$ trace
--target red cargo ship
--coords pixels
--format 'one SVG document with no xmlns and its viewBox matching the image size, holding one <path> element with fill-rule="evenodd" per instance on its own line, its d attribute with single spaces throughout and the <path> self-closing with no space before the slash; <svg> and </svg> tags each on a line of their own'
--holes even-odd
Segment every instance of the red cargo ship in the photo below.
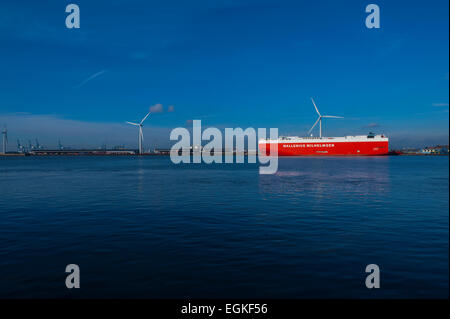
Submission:
<svg viewBox="0 0 450 319">
<path fill-rule="evenodd" d="M 311 99 L 319 117 L 307 134 L 311 133 L 315 126 L 319 123 L 319 137 L 281 137 L 275 140 L 263 139 L 259 140 L 259 150 L 268 155 L 270 154 L 270 145 L 275 144 L 278 152 L 278 156 L 302 156 L 306 155 L 325 156 L 355 156 L 384 155 L 388 155 L 388 137 L 371 133 L 367 135 L 355 136 L 333 137 L 322 137 L 322 118 L 343 118 L 337 116 L 321 115 L 313 99 Z"/>
</svg>

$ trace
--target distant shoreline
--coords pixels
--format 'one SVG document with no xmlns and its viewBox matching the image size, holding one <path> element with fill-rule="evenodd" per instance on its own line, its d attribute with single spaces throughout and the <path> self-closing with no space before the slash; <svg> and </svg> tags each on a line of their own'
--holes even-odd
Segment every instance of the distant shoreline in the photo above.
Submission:
<svg viewBox="0 0 450 319">
<path fill-rule="evenodd" d="M 4 154 L 0 153 L 0 157 L 19 157 L 17 158 L 26 157 L 107 157 L 134 157 L 157 156 L 170 156 L 170 153 L 156 153 L 134 154 L 107 154 L 101 153 L 97 154 L 93 153 L 87 153 L 79 154 L 75 153 L 55 154 L 39 154 L 17 153 L 8 153 Z M 428 156 L 432 157 L 439 156 L 447 156 L 450 154 L 434 154 L 412 153 L 390 153 L 390 154 L 375 156 L 354 155 L 344 156 L 346 155 L 336 157 L 369 157 L 392 156 Z M 303 156 L 293 156 L 296 157 L 333 157 L 335 156 L 312 155 L 307 155 Z M 249 156 L 247 153 L 243 154 L 239 154 L 233 153 L 233 155 L 240 155 Z M 257 154 L 249 154 L 252 156 L 257 156 Z M 221 153 L 221 155 L 226 155 L 226 153 Z M 285 157 L 284 155 L 279 157 Z M 192 153 L 189 155 L 193 155 Z"/>
</svg>

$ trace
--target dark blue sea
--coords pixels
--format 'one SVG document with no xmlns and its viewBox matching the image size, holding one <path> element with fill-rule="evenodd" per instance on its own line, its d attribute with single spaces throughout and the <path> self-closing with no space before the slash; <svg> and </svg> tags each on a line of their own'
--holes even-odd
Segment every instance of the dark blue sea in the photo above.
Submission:
<svg viewBox="0 0 450 319">
<path fill-rule="evenodd" d="M 258 175 L 258 164 L 172 164 L 168 156 L 141 157 L 44 157 L 0 158 L 0 298 L 136 298 L 252 297 L 257 298 L 439 298 L 449 297 L 449 157 L 416 156 L 341 158 L 280 158 L 277 175 Z M 365 266 L 376 263 L 381 271 L 380 289 L 368 289 L 365 285 Z M 67 289 L 65 267 L 69 264 L 79 264 L 81 275 L 81 289 Z"/>
</svg>

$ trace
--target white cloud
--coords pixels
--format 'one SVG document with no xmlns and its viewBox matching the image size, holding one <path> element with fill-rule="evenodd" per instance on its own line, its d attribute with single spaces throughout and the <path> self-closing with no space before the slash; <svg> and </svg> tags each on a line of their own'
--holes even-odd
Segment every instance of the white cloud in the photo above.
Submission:
<svg viewBox="0 0 450 319">
<path fill-rule="evenodd" d="M 162 104 L 158 104 L 160 103 L 156 104 L 152 106 L 150 106 L 149 111 L 152 113 L 161 113 L 163 112 L 163 108 Z"/>
<path fill-rule="evenodd" d="M 149 111 L 152 113 L 163 113 L 165 111 L 163 105 L 159 103 L 151 106 L 150 105 Z M 174 107 L 173 105 L 169 105 L 166 111 L 167 112 L 174 112 Z"/>
<path fill-rule="evenodd" d="M 449 105 L 449 103 L 434 103 L 431 105 L 435 106 L 440 107 L 448 107 Z"/>
<path fill-rule="evenodd" d="M 379 123 L 375 123 L 375 122 L 374 123 L 370 123 L 367 125 L 363 127 L 365 128 L 377 128 L 381 126 Z"/>
</svg>

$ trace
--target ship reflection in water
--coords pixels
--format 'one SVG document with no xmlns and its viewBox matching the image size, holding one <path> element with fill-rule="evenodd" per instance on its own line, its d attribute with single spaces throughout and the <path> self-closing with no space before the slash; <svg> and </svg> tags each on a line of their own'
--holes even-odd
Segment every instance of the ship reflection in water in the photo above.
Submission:
<svg viewBox="0 0 450 319">
<path fill-rule="evenodd" d="M 283 196 L 285 200 L 301 201 L 302 197 L 311 197 L 317 201 L 327 200 L 327 206 L 332 201 L 348 201 L 350 197 L 355 200 L 363 201 L 372 196 L 386 196 L 390 190 L 389 162 L 391 158 L 385 157 L 297 157 L 295 158 L 279 158 L 278 172 L 273 175 L 261 175 L 259 182 L 260 191 L 263 196 Z"/>
</svg>

